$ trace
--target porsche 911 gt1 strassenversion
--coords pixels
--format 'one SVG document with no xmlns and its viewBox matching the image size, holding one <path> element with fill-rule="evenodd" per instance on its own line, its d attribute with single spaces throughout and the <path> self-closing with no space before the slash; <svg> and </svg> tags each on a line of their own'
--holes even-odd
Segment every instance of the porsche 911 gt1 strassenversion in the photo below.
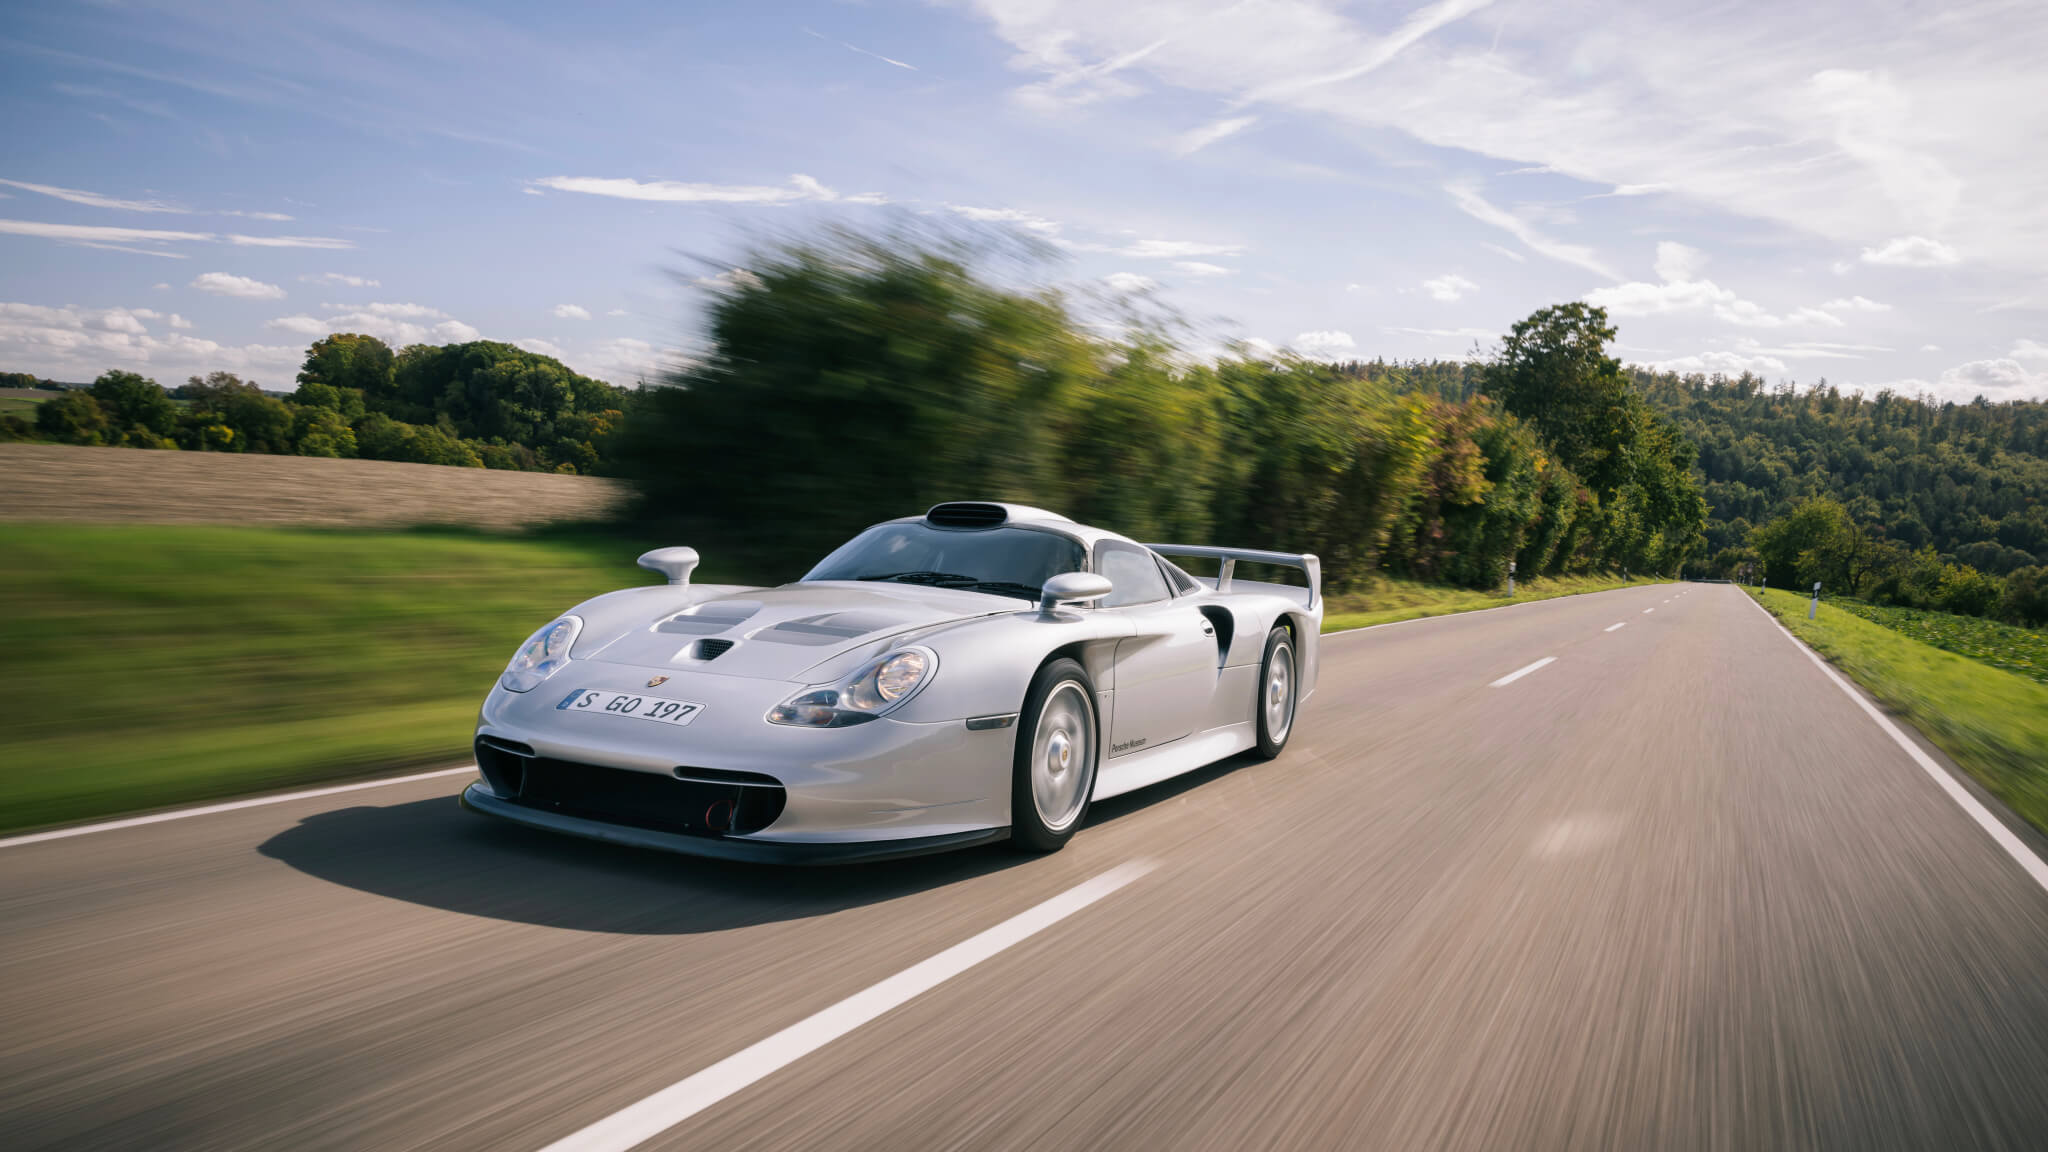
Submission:
<svg viewBox="0 0 2048 1152">
<path fill-rule="evenodd" d="M 797 582 L 772 589 L 690 584 L 696 551 L 664 547 L 639 558 L 670 582 L 602 594 L 545 626 L 523 645 L 483 704 L 474 746 L 482 778 L 462 794 L 465 807 L 528 825 L 609 841 L 724 858 L 778 862 L 828 862 L 893 857 L 1007 838 L 1026 850 L 1056 850 L 1082 824 L 1090 804 L 1246 751 L 1272 758 L 1287 744 L 1298 707 L 1315 688 L 1322 603 L 1317 557 L 1240 549 L 1144 545 L 1036 508 L 996 503 L 949 503 L 864 530 Z M 1234 579 L 1239 561 L 1299 568 L 1306 586 Z M 1215 578 L 1191 577 L 1168 556 L 1217 561 Z"/>
</svg>

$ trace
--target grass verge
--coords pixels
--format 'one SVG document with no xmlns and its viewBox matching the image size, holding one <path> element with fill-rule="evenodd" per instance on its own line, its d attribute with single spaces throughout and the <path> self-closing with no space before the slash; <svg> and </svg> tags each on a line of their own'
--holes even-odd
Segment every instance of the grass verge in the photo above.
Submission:
<svg viewBox="0 0 2048 1152">
<path fill-rule="evenodd" d="M 1807 620 L 1808 598 L 1786 591 L 1751 592 L 1773 615 L 1885 705 L 1906 717 L 1999 799 L 2037 827 L 2048 832 L 2048 685 L 1942 650 L 1823 601 L 1815 620 Z"/>
<path fill-rule="evenodd" d="M 2048 684 L 2048 633 L 1981 618 L 1895 606 L 1882 606 L 1840 597 L 1833 604 L 1850 613 L 1940 649 L 2009 671 L 2038 683 Z"/>
<path fill-rule="evenodd" d="M 1365 589 L 1330 596 L 1322 631 L 1326 633 L 1411 619 L 1463 612 L 1665 581 L 1652 578 L 1624 579 L 1612 576 L 1574 576 L 1517 582 L 1516 595 L 1426 584 L 1404 580 L 1384 579 Z"/>
<path fill-rule="evenodd" d="M 445 532 L 328 531 L 253 527 L 0 524 L 0 572 L 12 609 L 0 617 L 0 698 L 7 702 L 0 749 L 0 828 L 23 828 L 465 758 L 476 706 L 517 643 L 554 614 L 597 592 L 657 578 L 633 567 L 642 542 L 565 531 L 521 538 Z"/>
</svg>

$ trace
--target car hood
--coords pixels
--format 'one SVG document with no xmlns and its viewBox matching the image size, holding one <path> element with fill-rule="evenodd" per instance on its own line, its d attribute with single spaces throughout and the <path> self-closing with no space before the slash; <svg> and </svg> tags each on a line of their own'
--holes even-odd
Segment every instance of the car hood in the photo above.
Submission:
<svg viewBox="0 0 2048 1152">
<path fill-rule="evenodd" d="M 660 612 L 579 659 L 654 669 L 676 669 L 730 676 L 810 682 L 804 672 L 891 637 L 975 617 L 1029 611 L 1031 606 L 1021 599 L 960 590 L 891 583 L 820 581 L 742 592 Z"/>
</svg>

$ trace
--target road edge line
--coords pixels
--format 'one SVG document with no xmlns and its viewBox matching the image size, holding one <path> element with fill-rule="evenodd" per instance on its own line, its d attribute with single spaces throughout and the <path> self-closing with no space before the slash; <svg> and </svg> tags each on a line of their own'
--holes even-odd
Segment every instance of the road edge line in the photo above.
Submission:
<svg viewBox="0 0 2048 1152">
<path fill-rule="evenodd" d="M 264 806 L 424 780 L 478 771 L 475 764 L 458 767 L 280 794 L 255 797 L 33 833 L 0 839 L 0 849 L 182 819 L 234 810 Z"/>
<path fill-rule="evenodd" d="M 1157 867 L 1157 860 L 1139 859 L 1116 866 L 870 986 L 596 1122 L 546 1146 L 543 1152 L 626 1152 L 960 974 L 1125 887 Z"/>
<path fill-rule="evenodd" d="M 1860 691 L 1809 645 L 1793 633 L 1772 613 L 1745 589 L 1738 589 L 1744 598 L 1758 610 L 1899 745 L 1948 796 L 1988 834 L 2044 891 L 2048 891 L 2048 865 L 1923 749 L 1905 734 Z"/>
</svg>

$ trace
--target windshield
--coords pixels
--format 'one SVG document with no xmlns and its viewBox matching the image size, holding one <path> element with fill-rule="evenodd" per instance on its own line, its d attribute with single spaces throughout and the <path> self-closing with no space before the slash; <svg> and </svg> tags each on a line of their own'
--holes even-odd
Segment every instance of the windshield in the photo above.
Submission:
<svg viewBox="0 0 2048 1152">
<path fill-rule="evenodd" d="M 1061 573 L 1086 570 L 1084 552 L 1078 543 L 1062 535 L 1019 528 L 999 528 L 965 531 L 937 529 L 920 521 L 873 526 L 833 552 L 802 579 L 806 581 L 839 580 L 889 581 L 959 588 L 1037 600 L 1045 581 Z"/>
</svg>

